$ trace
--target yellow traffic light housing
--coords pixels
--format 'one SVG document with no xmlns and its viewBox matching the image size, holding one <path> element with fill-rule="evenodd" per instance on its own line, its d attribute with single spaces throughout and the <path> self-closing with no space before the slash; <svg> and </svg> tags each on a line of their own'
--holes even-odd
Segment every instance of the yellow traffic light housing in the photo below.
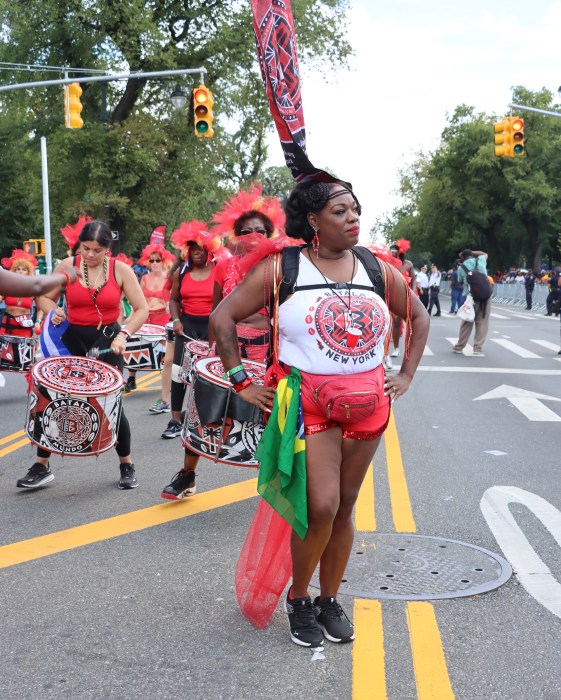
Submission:
<svg viewBox="0 0 561 700">
<path fill-rule="evenodd" d="M 511 127 L 508 116 L 504 120 L 494 124 L 495 138 L 494 136 L 495 148 L 495 155 L 501 157 L 506 157 L 510 156 L 511 132 Z"/>
<path fill-rule="evenodd" d="M 521 156 L 525 154 L 524 135 L 524 120 L 519 117 L 510 116 L 504 118 L 503 121 L 495 123 L 494 127 L 495 135 L 495 155 L 501 157 L 512 157 Z"/>
<path fill-rule="evenodd" d="M 194 121 L 195 135 L 199 138 L 205 137 L 209 138 L 215 134 L 212 127 L 213 119 L 213 98 L 209 89 L 205 85 L 201 85 L 193 91 Z"/>
<path fill-rule="evenodd" d="M 512 156 L 515 157 L 524 155 L 525 151 L 524 136 L 524 120 L 519 117 L 511 117 L 512 143 Z"/>
<path fill-rule="evenodd" d="M 30 239 L 23 242 L 23 248 L 24 252 L 31 254 L 38 257 L 45 256 L 45 239 Z"/>
<path fill-rule="evenodd" d="M 64 87 L 65 109 L 65 124 L 66 128 L 81 129 L 84 124 L 82 118 L 80 116 L 83 108 L 80 99 L 82 93 L 82 89 L 79 83 L 72 83 Z"/>
</svg>

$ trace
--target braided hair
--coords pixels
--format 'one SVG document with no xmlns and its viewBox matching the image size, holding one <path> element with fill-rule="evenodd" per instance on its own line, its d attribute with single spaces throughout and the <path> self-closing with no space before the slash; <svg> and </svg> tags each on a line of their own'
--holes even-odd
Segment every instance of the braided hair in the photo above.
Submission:
<svg viewBox="0 0 561 700">
<path fill-rule="evenodd" d="M 297 184 L 290 194 L 285 206 L 286 219 L 285 232 L 289 237 L 302 239 L 307 243 L 311 243 L 315 233 L 308 220 L 307 214 L 311 212 L 318 212 L 324 208 L 330 199 L 334 196 L 333 185 L 340 185 L 351 194 L 357 204 L 359 216 L 361 212 L 361 206 L 348 183 L 336 181 L 330 183 L 309 181 Z M 339 188 L 336 193 L 339 194 Z"/>
</svg>

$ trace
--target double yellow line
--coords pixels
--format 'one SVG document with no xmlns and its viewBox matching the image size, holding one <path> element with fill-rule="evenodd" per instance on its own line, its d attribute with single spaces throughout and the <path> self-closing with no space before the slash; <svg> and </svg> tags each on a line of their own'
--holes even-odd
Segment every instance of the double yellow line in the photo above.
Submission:
<svg viewBox="0 0 561 700">
<path fill-rule="evenodd" d="M 21 430 L 15 432 L 0 439 L 0 451 L 0 458 L 5 456 L 16 450 L 29 444 L 30 440 L 26 437 L 25 430 Z M 152 371 L 137 382 L 137 391 L 149 390 L 157 387 L 151 387 L 151 385 L 160 380 L 161 376 L 161 371 Z M 5 447 L 1 447 L 1 446 L 8 445 Z M 151 389 L 146 388 L 150 386 Z M 12 441 L 17 440 L 16 443 Z"/>
<path fill-rule="evenodd" d="M 442 642 L 433 605 L 427 602 L 408 601 L 405 610 L 408 626 L 410 643 L 418 700 L 452 700 L 455 696 L 450 683 Z M 388 700 L 386 678 L 383 618 L 383 606 L 379 600 L 355 599 L 354 618 L 356 638 L 353 647 L 353 700 Z M 393 522 L 396 532 L 416 532 L 394 416 L 392 414 L 384 436 L 388 481 Z M 358 499 L 355 514 L 355 523 L 358 531 L 376 531 L 374 476 L 372 465 L 370 466 Z"/>
</svg>

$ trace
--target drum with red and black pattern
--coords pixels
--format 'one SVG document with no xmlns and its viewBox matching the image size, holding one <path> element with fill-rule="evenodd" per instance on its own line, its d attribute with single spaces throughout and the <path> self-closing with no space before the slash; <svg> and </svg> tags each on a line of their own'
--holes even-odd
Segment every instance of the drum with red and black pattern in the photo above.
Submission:
<svg viewBox="0 0 561 700">
<path fill-rule="evenodd" d="M 164 327 L 151 324 L 144 324 L 136 333 L 127 339 L 125 350 L 123 354 L 125 367 L 131 370 L 161 370 L 163 365 L 163 360 L 165 353 L 165 344 L 166 332 Z"/>
<path fill-rule="evenodd" d="M 220 359 L 216 357 L 198 359 L 194 364 L 192 390 L 187 394 L 185 416 L 182 431 L 182 444 L 198 454 L 219 463 L 236 466 L 253 467 L 259 466 L 255 458 L 255 451 L 264 428 L 261 411 L 234 392 L 229 381 L 223 378 L 225 371 Z M 263 363 L 242 359 L 246 374 L 257 383 L 263 383 L 266 368 Z"/>
<path fill-rule="evenodd" d="M 208 341 L 193 340 L 184 343 L 183 355 L 181 365 L 179 371 L 179 379 L 185 384 L 191 384 L 195 361 L 208 356 L 210 351 L 210 347 Z"/>
<path fill-rule="evenodd" d="M 38 362 L 30 371 L 30 389 L 28 397 L 26 429 L 27 435 L 34 444 L 53 453 L 63 455 L 88 456 L 98 455 L 112 448 L 115 444 L 120 419 L 124 381 L 120 372 L 114 367 L 96 359 L 72 356 L 46 358 Z"/>
<path fill-rule="evenodd" d="M 8 335 L 1 334 L 0 337 L 0 370 L 8 372 L 25 372 L 30 368 L 34 360 L 37 343 L 37 339 L 33 337 L 28 337 Z"/>
</svg>

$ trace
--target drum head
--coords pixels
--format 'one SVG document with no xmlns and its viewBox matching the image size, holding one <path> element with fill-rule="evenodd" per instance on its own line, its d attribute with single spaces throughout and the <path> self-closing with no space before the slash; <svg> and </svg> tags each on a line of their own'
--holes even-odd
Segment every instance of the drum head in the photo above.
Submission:
<svg viewBox="0 0 561 700">
<path fill-rule="evenodd" d="M 190 351 L 191 355 L 195 355 L 205 357 L 209 354 L 210 348 L 209 343 L 205 341 L 194 340 L 185 343 L 185 347 Z"/>
<path fill-rule="evenodd" d="M 124 384 L 124 380 L 120 372 L 112 366 L 106 363 L 95 359 L 75 356 L 45 358 L 34 365 L 32 372 L 33 379 L 36 383 L 61 393 L 78 396 L 95 396 L 108 394 L 121 388 Z"/>
<path fill-rule="evenodd" d="M 224 387 L 231 387 L 231 382 L 227 379 L 222 379 L 225 372 L 224 368 L 219 358 L 214 357 L 199 359 L 195 364 L 195 373 L 203 377 L 211 383 Z M 242 362 L 245 370 L 249 378 L 259 384 L 263 384 L 265 375 L 266 367 L 264 363 L 243 359 Z"/>
<path fill-rule="evenodd" d="M 141 327 L 132 337 L 141 336 L 146 336 L 163 337 L 165 334 L 165 328 L 162 326 L 151 324 L 143 324 Z"/>
</svg>

